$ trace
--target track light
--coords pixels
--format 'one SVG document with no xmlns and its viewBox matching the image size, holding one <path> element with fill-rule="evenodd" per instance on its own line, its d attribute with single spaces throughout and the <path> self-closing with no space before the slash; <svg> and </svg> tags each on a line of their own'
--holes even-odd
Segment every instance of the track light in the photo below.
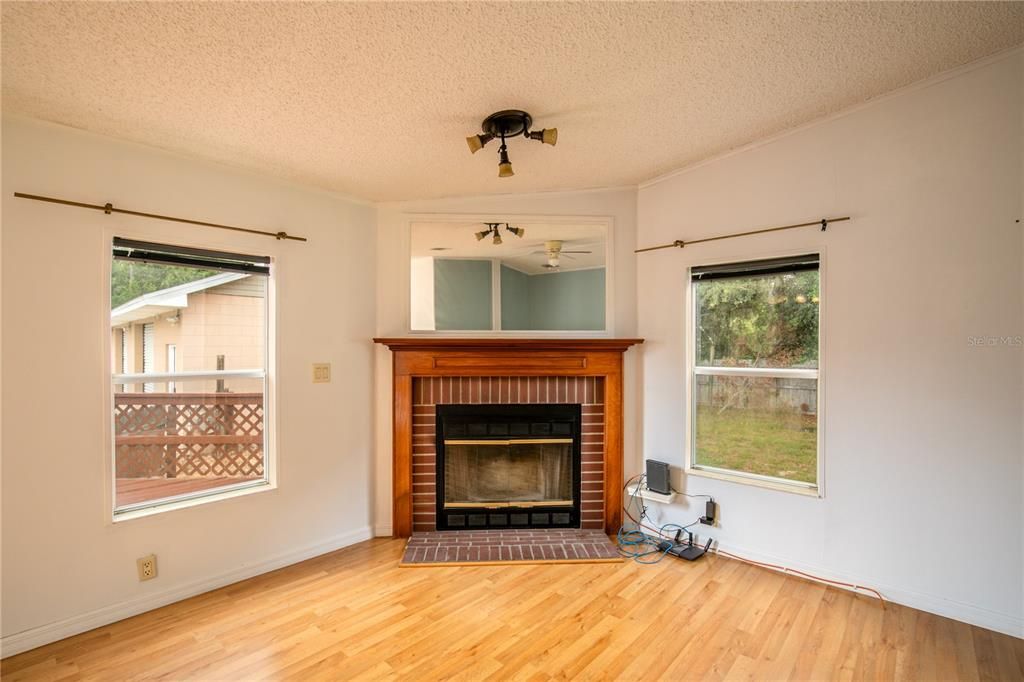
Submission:
<svg viewBox="0 0 1024 682">
<path fill-rule="evenodd" d="M 553 128 L 536 131 L 529 131 L 533 122 L 532 117 L 529 113 L 519 110 L 505 110 L 490 115 L 482 123 L 483 132 L 466 138 L 471 153 L 477 152 L 493 139 L 501 138 L 501 146 L 499 150 L 499 177 L 512 177 L 514 173 L 509 159 L 505 142 L 507 138 L 522 135 L 527 138 L 540 141 L 545 144 L 554 146 L 557 142 L 557 129 Z"/>
<path fill-rule="evenodd" d="M 487 133 L 475 135 L 466 138 L 467 143 L 471 152 L 474 154 L 481 149 L 494 138 L 494 135 Z"/>
<path fill-rule="evenodd" d="M 538 140 L 545 144 L 555 146 L 557 142 L 557 128 L 553 128 L 549 129 L 543 129 L 539 131 L 534 131 L 526 133 L 526 134 L 529 139 Z"/>
<path fill-rule="evenodd" d="M 475 238 L 480 241 L 491 235 L 493 245 L 502 245 L 502 240 L 500 229 L 503 226 L 510 233 L 520 238 L 524 236 L 525 232 L 525 228 L 514 227 L 507 223 L 483 223 L 487 229 L 474 233 Z"/>
</svg>

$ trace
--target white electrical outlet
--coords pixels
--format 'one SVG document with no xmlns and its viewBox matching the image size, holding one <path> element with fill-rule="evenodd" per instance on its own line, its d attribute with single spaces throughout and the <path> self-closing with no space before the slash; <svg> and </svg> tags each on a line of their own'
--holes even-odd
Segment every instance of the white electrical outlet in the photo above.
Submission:
<svg viewBox="0 0 1024 682">
<path fill-rule="evenodd" d="M 151 555 L 153 554 L 137 559 L 137 566 L 139 578 L 140 581 L 150 580 L 157 577 L 157 562 L 156 555 Z"/>
<path fill-rule="evenodd" d="M 331 380 L 331 367 L 330 363 L 313 363 L 313 383 L 329 383 Z"/>
</svg>

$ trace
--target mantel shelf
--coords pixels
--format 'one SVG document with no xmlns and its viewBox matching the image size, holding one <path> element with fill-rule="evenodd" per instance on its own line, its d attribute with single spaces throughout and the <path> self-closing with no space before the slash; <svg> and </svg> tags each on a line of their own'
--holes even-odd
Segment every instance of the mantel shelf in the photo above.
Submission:
<svg viewBox="0 0 1024 682">
<path fill-rule="evenodd" d="M 414 351 L 464 351 L 471 350 L 484 351 L 493 350 L 516 351 L 551 350 L 562 351 L 611 351 L 624 352 L 631 346 L 644 343 L 644 339 L 640 338 L 505 338 L 483 337 L 479 338 L 433 337 L 396 337 L 374 338 L 374 342 L 388 346 L 391 350 Z"/>
</svg>

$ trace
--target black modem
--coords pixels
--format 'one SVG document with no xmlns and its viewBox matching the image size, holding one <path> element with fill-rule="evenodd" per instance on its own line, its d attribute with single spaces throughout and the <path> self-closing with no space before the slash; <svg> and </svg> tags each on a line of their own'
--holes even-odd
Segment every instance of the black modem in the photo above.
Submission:
<svg viewBox="0 0 1024 682">
<path fill-rule="evenodd" d="M 666 495 L 672 493 L 670 478 L 670 468 L 668 463 L 648 459 L 646 462 L 646 486 L 649 491 Z"/>
</svg>

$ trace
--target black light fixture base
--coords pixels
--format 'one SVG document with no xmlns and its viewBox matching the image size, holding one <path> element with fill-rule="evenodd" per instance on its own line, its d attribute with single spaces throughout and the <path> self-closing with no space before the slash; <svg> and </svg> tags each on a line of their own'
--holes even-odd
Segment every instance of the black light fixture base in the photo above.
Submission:
<svg viewBox="0 0 1024 682">
<path fill-rule="evenodd" d="M 507 138 L 521 135 L 530 130 L 532 123 L 532 118 L 529 113 L 519 110 L 504 110 L 492 114 L 485 119 L 482 124 L 483 132 L 490 134 L 496 138 Z"/>
</svg>

